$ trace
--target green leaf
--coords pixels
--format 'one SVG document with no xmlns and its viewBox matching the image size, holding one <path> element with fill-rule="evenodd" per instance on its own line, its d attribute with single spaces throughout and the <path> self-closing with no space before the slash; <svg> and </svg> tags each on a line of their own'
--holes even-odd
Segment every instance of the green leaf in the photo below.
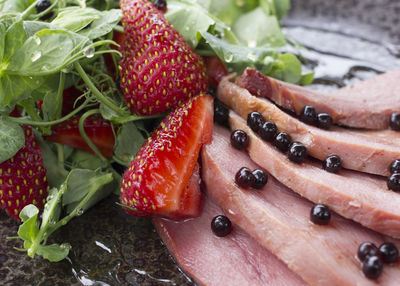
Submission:
<svg viewBox="0 0 400 286">
<path fill-rule="evenodd" d="M 208 31 L 209 27 L 216 24 L 216 22 L 210 14 L 202 7 L 193 3 L 186 3 L 179 1 L 168 1 L 168 11 L 165 16 L 175 28 L 179 31 L 192 47 L 196 47 L 198 43 L 201 38 L 200 32 L 204 32 Z"/>
<path fill-rule="evenodd" d="M 66 258 L 68 255 L 71 248 L 71 245 L 67 243 L 62 243 L 64 244 L 58 245 L 59 244 L 45 245 L 46 246 L 40 245 L 37 250 L 37 254 L 42 256 L 43 258 L 47 259 L 51 262 L 57 262 L 62 260 Z"/>
<path fill-rule="evenodd" d="M 68 173 L 65 169 L 62 163 L 59 162 L 57 156 L 52 149 L 51 146 L 55 146 L 55 144 L 48 142 L 44 140 L 39 136 L 37 135 L 38 143 L 42 151 L 42 157 L 44 166 L 47 170 L 46 175 L 50 186 L 54 187 L 58 187 L 64 182 L 68 175 Z"/>
<path fill-rule="evenodd" d="M 28 37 L 27 33 L 25 31 L 22 21 L 18 21 L 9 27 L 7 30 L 5 38 L 5 45 L 3 61 L 7 64 L 15 52 L 21 47 Z"/>
<path fill-rule="evenodd" d="M 55 223 L 59 218 L 61 211 L 61 206 L 60 201 L 66 190 L 66 189 L 65 185 L 61 185 L 59 189 L 55 188 L 52 188 L 49 192 L 47 197 L 47 201 L 43 212 L 42 219 L 41 228 L 46 228 L 50 225 Z"/>
<path fill-rule="evenodd" d="M 287 13 L 290 9 L 291 5 L 290 0 L 273 0 L 277 17 L 280 19 L 286 16 Z"/>
<path fill-rule="evenodd" d="M 101 12 L 95 9 L 91 8 L 82 8 L 77 6 L 74 6 L 61 9 L 60 10 L 57 16 L 51 23 L 56 26 L 69 30 L 73 32 L 78 32 L 84 28 L 93 21 L 101 17 Z"/>
<path fill-rule="evenodd" d="M 0 163 L 1 163 L 14 156 L 18 151 L 20 149 L 25 145 L 25 136 L 22 128 L 16 123 L 9 120 L 5 118 L 0 118 Z"/>
<path fill-rule="evenodd" d="M 99 201 L 103 199 L 110 194 L 114 190 L 106 188 L 101 188 L 105 185 L 113 181 L 113 177 L 111 173 L 106 173 L 106 174 L 86 169 L 73 169 L 70 173 L 67 179 L 67 190 L 64 194 L 62 202 L 63 206 L 66 206 L 67 213 L 71 213 L 80 202 L 83 198 L 91 192 L 95 192 L 88 202 L 82 207 L 82 211 L 86 210 L 92 206 Z"/>
<path fill-rule="evenodd" d="M 23 12 L 26 8 L 30 7 L 28 6 L 34 2 L 31 0 L 2 0 L 4 1 L 0 1 L 0 10 L 4 13 L 8 13 Z"/>
<path fill-rule="evenodd" d="M 18 233 L 19 237 L 25 240 L 29 241 L 33 241 L 38 234 L 39 231 L 38 226 L 37 218 L 38 218 L 39 211 L 37 207 L 31 204 L 26 206 L 21 210 L 20 217 L 23 222 L 24 223 L 19 226 Z"/>
<path fill-rule="evenodd" d="M 237 20 L 233 26 L 233 31 L 240 41 L 250 47 L 258 47 L 262 46 L 279 47 L 285 45 L 285 38 L 281 31 L 281 29 L 276 17 L 274 16 L 269 16 L 265 14 L 262 8 L 257 8 L 252 11 L 242 15 Z"/>
<path fill-rule="evenodd" d="M 58 27 L 46 22 L 40 21 L 24 21 L 23 23 L 25 31 L 28 35 L 29 37 L 32 36 L 38 32 L 46 29 L 55 30 L 59 29 Z"/>
<path fill-rule="evenodd" d="M 262 63 L 263 59 L 267 57 L 270 57 L 274 59 L 279 56 L 279 52 L 275 49 L 264 47 L 257 48 L 235 45 L 229 43 L 207 32 L 201 34 L 206 41 L 206 42 L 213 50 L 220 59 L 229 64 L 236 64 L 249 65 L 253 66 L 256 64 Z"/>
<path fill-rule="evenodd" d="M 7 69 L 7 72 L 11 71 L 11 72 L 26 76 L 34 76 L 40 74 L 46 74 L 58 72 L 68 64 L 70 63 L 72 57 L 84 52 L 84 49 L 90 42 L 88 38 L 72 32 L 63 30 L 50 30 L 46 29 L 38 32 L 34 35 L 28 38 L 24 44 L 13 56 Z"/>
<path fill-rule="evenodd" d="M 95 39 L 105 35 L 112 31 L 113 29 L 119 22 L 122 17 L 122 13 L 120 9 L 111 9 L 113 10 L 104 11 L 101 13 L 100 18 L 93 21 L 90 27 L 82 30 L 78 33 L 89 38 L 90 39 Z"/>
<path fill-rule="evenodd" d="M 29 97 L 32 90 L 33 90 L 39 87 L 43 81 L 43 79 L 34 77 L 31 78 L 17 75 L 12 75 L 4 74 L 0 79 L 0 107 L 7 107 L 7 106 L 11 108 L 18 102 Z"/>
<path fill-rule="evenodd" d="M 314 79 L 314 72 L 311 72 L 303 75 L 302 76 L 299 83 L 302 85 L 308 85 L 312 83 Z"/>
<path fill-rule="evenodd" d="M 72 166 L 74 168 L 79 168 L 84 169 L 95 170 L 101 168 L 103 165 L 103 161 L 98 157 L 91 154 L 87 152 L 76 149 L 74 149 L 74 151 L 70 157 L 69 156 L 68 161 Z"/>
<path fill-rule="evenodd" d="M 4 52 L 6 43 L 5 38 L 6 30 L 6 26 L 2 23 L 0 21 L 0 64 L 3 60 Z M 2 64 L 0 65 L 0 69 L 4 69 L 6 65 Z"/>
<path fill-rule="evenodd" d="M 287 53 L 281 55 L 278 60 L 274 64 L 271 71 L 269 73 L 270 76 L 280 79 L 284 81 L 292 83 L 296 83 L 300 81 L 302 68 L 301 63 L 296 56 L 292 54 Z"/>
<path fill-rule="evenodd" d="M 142 134 L 139 130 L 134 122 L 128 122 L 119 128 L 116 141 L 115 150 L 114 149 L 115 156 L 125 163 L 127 167 L 133 159 L 136 154 L 139 150 L 145 140 Z"/>
</svg>

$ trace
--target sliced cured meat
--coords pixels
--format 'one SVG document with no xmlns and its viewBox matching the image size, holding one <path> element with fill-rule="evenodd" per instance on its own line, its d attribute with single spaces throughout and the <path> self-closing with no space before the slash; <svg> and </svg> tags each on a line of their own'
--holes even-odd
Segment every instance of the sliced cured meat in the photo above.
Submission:
<svg viewBox="0 0 400 286">
<path fill-rule="evenodd" d="M 374 131 L 358 130 L 350 130 L 338 127 L 333 127 L 329 131 L 320 129 L 306 124 L 291 116 L 282 111 L 268 100 L 251 95 L 246 89 L 240 87 L 233 83 L 226 77 L 220 82 L 218 90 L 218 98 L 233 109 L 245 119 L 251 111 L 257 111 L 264 115 L 265 118 L 272 121 L 277 125 L 279 130 L 284 131 L 290 134 L 294 141 L 300 141 L 306 146 L 310 155 L 315 158 L 323 160 L 330 155 L 335 154 L 341 157 L 344 168 L 380 175 L 389 175 L 389 166 L 395 159 L 400 158 L 400 138 L 399 133 L 391 130 Z"/>
<path fill-rule="evenodd" d="M 294 286 L 307 285 L 298 275 L 293 272 L 281 261 L 269 252 L 236 225 L 228 236 L 222 238 L 215 236 L 212 232 L 210 225 L 213 217 L 224 213 L 211 199 L 206 198 L 202 215 L 195 219 L 180 222 L 176 222 L 164 219 L 153 219 L 154 223 L 158 232 L 177 261 L 184 271 L 194 278 L 196 282 L 202 285 L 212 286 L 229 285 L 236 286 L 249 285 Z"/>
<path fill-rule="evenodd" d="M 382 233 L 395 237 L 400 238 L 400 194 L 390 191 L 387 187 L 386 178 L 348 170 L 341 170 L 338 174 L 330 173 L 322 169 L 322 163 L 308 160 L 302 164 L 293 163 L 281 152 L 271 144 L 266 143 L 251 130 L 240 116 L 231 111 L 230 114 L 230 125 L 232 129 L 239 129 L 243 130 L 248 134 L 250 141 L 248 152 L 253 161 L 260 165 L 273 175 L 275 178 L 298 194 L 316 203 L 323 203 L 328 205 L 339 214 L 360 223 L 365 226 Z"/>
<path fill-rule="evenodd" d="M 216 126 L 214 133 L 213 142 L 202 149 L 203 178 L 209 193 L 226 212 L 232 221 L 243 229 L 266 248 L 287 264 L 289 268 L 298 274 L 311 285 L 366 285 L 400 285 L 400 272 L 399 265 L 385 265 L 382 274 L 376 282 L 365 278 L 361 270 L 361 264 L 356 257 L 359 244 L 365 241 L 369 241 L 378 245 L 384 241 L 384 237 L 353 222 L 332 213 L 330 224 L 323 226 L 316 225 L 310 222 L 309 217 L 312 204 L 288 189 L 274 179 L 270 177 L 266 186 L 260 190 L 239 188 L 234 182 L 234 177 L 237 170 L 244 166 L 254 169 L 259 167 L 252 162 L 244 152 L 231 148 L 229 141 L 229 132 Z M 391 240 L 398 246 L 400 242 Z M 234 269 L 243 267 L 242 263 Z"/>
<path fill-rule="evenodd" d="M 351 86 L 345 87 L 328 94 L 318 92 L 299 86 L 287 83 L 268 77 L 253 69 L 247 68 L 238 78 L 236 82 L 242 87 L 247 89 L 254 95 L 261 97 L 269 98 L 277 104 L 281 106 L 295 111 L 298 115 L 305 105 L 313 105 L 318 113 L 326 112 L 330 114 L 335 122 L 339 124 L 351 127 L 373 129 L 387 129 L 389 125 L 389 119 L 391 114 L 395 112 L 400 112 L 400 86 L 398 83 L 400 76 L 400 70 L 396 70 L 385 73 L 376 77 L 361 81 Z"/>
</svg>

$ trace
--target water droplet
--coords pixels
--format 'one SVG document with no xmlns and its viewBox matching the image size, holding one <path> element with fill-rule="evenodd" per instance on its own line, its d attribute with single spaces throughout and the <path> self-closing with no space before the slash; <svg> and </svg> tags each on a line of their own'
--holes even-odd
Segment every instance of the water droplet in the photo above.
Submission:
<svg viewBox="0 0 400 286">
<path fill-rule="evenodd" d="M 229 52 L 227 52 L 224 56 L 225 61 L 229 63 L 230 62 L 233 60 L 233 54 Z"/>
<path fill-rule="evenodd" d="M 41 56 L 41 52 L 40 51 L 36 51 L 32 54 L 31 58 L 32 62 L 34 62 L 38 60 Z"/>
<path fill-rule="evenodd" d="M 252 53 L 248 53 L 247 56 L 248 59 L 254 62 L 257 60 L 257 55 L 256 55 Z"/>
<path fill-rule="evenodd" d="M 81 216 L 84 212 L 84 210 L 83 209 L 79 209 L 77 212 L 77 216 Z"/>
<path fill-rule="evenodd" d="M 88 58 L 92 58 L 94 56 L 94 52 L 95 52 L 94 48 L 85 48 L 83 52 L 86 57 Z"/>
<path fill-rule="evenodd" d="M 43 65 L 41 69 L 43 71 L 48 71 L 49 70 L 47 66 L 45 65 Z"/>
<path fill-rule="evenodd" d="M 38 37 L 34 37 L 34 39 L 37 45 L 40 45 L 41 43 L 41 39 Z"/>
</svg>

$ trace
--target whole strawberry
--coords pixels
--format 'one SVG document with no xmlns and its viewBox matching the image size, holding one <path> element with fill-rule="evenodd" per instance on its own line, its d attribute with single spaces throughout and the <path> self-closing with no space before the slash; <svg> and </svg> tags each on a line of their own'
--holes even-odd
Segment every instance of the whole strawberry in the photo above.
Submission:
<svg viewBox="0 0 400 286">
<path fill-rule="evenodd" d="M 46 170 L 43 166 L 41 150 L 38 145 L 35 137 L 30 126 L 22 126 L 25 136 L 25 146 L 18 151 L 13 157 L 5 161 L 0 164 L 0 207 L 5 210 L 8 215 L 19 220 L 19 213 L 26 205 L 33 204 L 42 210 L 47 196 L 48 184 L 46 177 Z"/>
<path fill-rule="evenodd" d="M 125 36 L 121 51 L 123 55 L 120 65 L 121 71 L 121 87 L 123 91 L 125 100 L 131 111 L 143 115 L 155 114 L 175 107 L 189 98 L 207 90 L 208 86 L 203 61 L 194 52 L 185 40 L 172 25 L 168 23 L 163 14 L 151 3 L 145 0 L 121 0 L 120 5 L 123 12 L 122 22 L 125 32 Z"/>
</svg>

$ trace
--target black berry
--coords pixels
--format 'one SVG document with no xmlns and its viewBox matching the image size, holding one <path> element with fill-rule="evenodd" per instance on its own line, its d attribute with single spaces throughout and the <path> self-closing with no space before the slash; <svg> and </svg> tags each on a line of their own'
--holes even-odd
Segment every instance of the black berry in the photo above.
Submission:
<svg viewBox="0 0 400 286">
<path fill-rule="evenodd" d="M 387 185 L 389 189 L 396 192 L 400 192 L 400 173 L 394 173 L 389 176 L 387 181 Z"/>
<path fill-rule="evenodd" d="M 377 256 L 379 255 L 379 251 L 375 244 L 374 244 L 370 242 L 365 242 L 360 245 L 358 250 L 357 255 L 361 262 L 365 261 L 366 258 L 372 256 Z"/>
<path fill-rule="evenodd" d="M 399 256 L 399 252 L 397 248 L 393 243 L 387 242 L 388 243 L 383 243 L 379 248 L 380 255 L 384 263 L 393 263 L 397 261 Z"/>
<path fill-rule="evenodd" d="M 390 168 L 390 173 L 392 174 L 396 173 L 400 173 L 400 159 L 398 159 L 394 160 L 391 164 L 389 170 Z"/>
<path fill-rule="evenodd" d="M 335 155 L 330 155 L 324 160 L 323 165 L 323 169 L 327 171 L 332 173 L 336 173 L 342 168 L 342 164 L 341 159 L 339 156 Z"/>
<path fill-rule="evenodd" d="M 393 113 L 392 115 L 391 113 L 390 120 L 390 125 L 391 129 L 395 130 L 396 131 L 400 131 L 400 113 Z"/>
<path fill-rule="evenodd" d="M 246 168 L 247 167 L 243 167 L 236 173 L 235 177 L 235 181 L 237 185 L 243 188 L 248 188 L 254 186 L 255 180 L 255 178 L 253 174 L 250 169 Z"/>
<path fill-rule="evenodd" d="M 218 101 L 214 101 L 214 121 L 223 126 L 228 127 L 229 127 L 229 121 L 228 123 L 229 116 L 229 112 L 228 108 Z"/>
<path fill-rule="evenodd" d="M 274 122 L 266 121 L 259 130 L 258 133 L 260 137 L 264 140 L 268 142 L 272 142 L 273 141 L 278 129 L 277 128 L 277 127 Z"/>
<path fill-rule="evenodd" d="M 36 9 L 37 13 L 41 13 L 42 12 L 49 8 L 51 5 L 51 1 L 49 0 L 40 0 L 36 5 Z"/>
<path fill-rule="evenodd" d="M 252 112 L 248 114 L 247 121 L 248 126 L 255 132 L 258 132 L 263 125 L 264 123 L 264 119 L 262 115 L 258 112 Z"/>
<path fill-rule="evenodd" d="M 331 216 L 330 209 L 325 205 L 321 204 L 317 204 L 312 207 L 310 214 L 310 218 L 313 223 L 320 225 L 325 225 L 329 223 L 330 221 Z"/>
<path fill-rule="evenodd" d="M 247 147 L 249 144 L 249 138 L 247 134 L 247 133 L 242 130 L 236 130 L 231 133 L 231 135 L 230 140 L 233 147 L 240 150 L 247 148 Z"/>
<path fill-rule="evenodd" d="M 307 149 L 302 143 L 298 142 L 293 142 L 290 146 L 288 156 L 290 160 L 296 163 L 302 163 L 307 156 Z"/>
<path fill-rule="evenodd" d="M 302 110 L 300 114 L 300 120 L 307 124 L 313 125 L 317 125 L 317 114 L 313 106 L 305 106 Z"/>
<path fill-rule="evenodd" d="M 288 150 L 291 143 L 291 138 L 289 134 L 285 132 L 280 132 L 275 136 L 274 141 L 274 146 L 278 149 L 283 152 L 285 152 Z"/>
<path fill-rule="evenodd" d="M 252 173 L 255 179 L 254 183 L 253 183 L 252 187 L 256 189 L 260 189 L 264 187 L 267 184 L 268 180 L 268 176 L 265 172 L 265 171 L 261 169 L 257 169 L 252 172 Z"/>
<path fill-rule="evenodd" d="M 229 234 L 232 230 L 232 224 L 230 220 L 226 216 L 222 215 L 217 215 L 219 216 L 214 217 L 211 222 L 211 228 L 214 234 L 219 237 L 223 237 Z"/>
<path fill-rule="evenodd" d="M 366 258 L 366 259 L 363 263 L 363 272 L 366 277 L 372 279 L 376 279 L 381 275 L 383 268 L 383 264 L 381 260 L 378 256 L 370 256 Z"/>
<path fill-rule="evenodd" d="M 165 0 L 154 0 L 154 4 L 157 8 L 159 10 L 163 12 L 166 12 L 167 10 L 167 1 Z"/>
<path fill-rule="evenodd" d="M 333 123 L 333 120 L 331 116 L 329 114 L 325 113 L 321 113 L 317 115 L 317 125 L 319 128 L 329 130 Z"/>
</svg>

